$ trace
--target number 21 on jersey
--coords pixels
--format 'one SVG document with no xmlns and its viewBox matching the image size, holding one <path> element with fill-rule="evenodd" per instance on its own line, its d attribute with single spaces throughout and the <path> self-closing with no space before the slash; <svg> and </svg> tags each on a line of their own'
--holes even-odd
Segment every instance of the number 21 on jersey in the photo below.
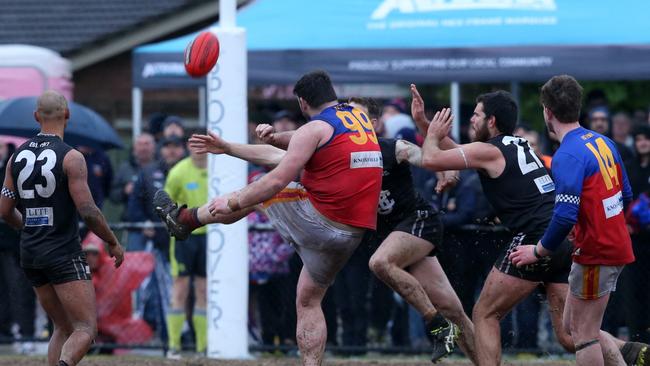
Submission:
<svg viewBox="0 0 650 366">
<path fill-rule="evenodd" d="M 610 190 L 614 187 L 614 182 L 616 186 L 620 186 L 617 169 L 613 155 L 611 150 L 601 136 L 595 140 L 596 144 L 596 148 L 590 141 L 585 144 L 588 149 L 593 153 L 597 160 L 599 165 L 600 171 L 607 189 Z"/>
</svg>

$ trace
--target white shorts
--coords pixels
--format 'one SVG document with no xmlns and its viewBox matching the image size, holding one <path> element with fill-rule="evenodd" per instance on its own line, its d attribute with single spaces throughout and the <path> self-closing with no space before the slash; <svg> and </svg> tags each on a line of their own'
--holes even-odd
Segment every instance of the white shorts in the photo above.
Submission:
<svg viewBox="0 0 650 366">
<path fill-rule="evenodd" d="M 309 199 L 305 190 L 300 184 L 293 182 L 274 197 L 263 204 L 266 213 L 282 237 L 294 247 L 301 258 L 305 267 L 314 281 L 324 287 L 330 286 L 334 281 L 336 274 L 340 271 L 356 249 L 361 241 L 364 232 L 350 232 L 334 226 L 324 219 L 313 206 Z"/>
<path fill-rule="evenodd" d="M 624 266 L 587 265 L 582 265 L 574 262 L 571 267 L 569 278 L 569 286 L 572 295 L 578 298 L 586 300 L 594 300 L 604 296 L 616 290 L 616 286 L 617 280 Z"/>
</svg>

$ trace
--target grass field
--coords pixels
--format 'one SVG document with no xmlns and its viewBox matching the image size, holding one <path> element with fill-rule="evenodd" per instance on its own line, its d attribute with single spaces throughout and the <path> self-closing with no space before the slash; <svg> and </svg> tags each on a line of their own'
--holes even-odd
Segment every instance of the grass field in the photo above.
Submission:
<svg viewBox="0 0 650 366">
<path fill-rule="evenodd" d="M 263 357 L 251 360 L 243 361 L 217 360 L 190 357 L 177 361 L 156 357 L 128 356 L 88 356 L 81 362 L 79 366 L 300 366 L 300 360 L 296 358 Z M 346 365 L 355 366 L 371 365 L 382 366 L 403 366 L 432 365 L 427 358 L 419 357 L 399 357 L 395 358 L 387 357 L 365 357 L 363 358 L 328 358 L 324 364 L 340 366 Z M 45 366 L 47 360 L 43 357 L 9 356 L 0 356 L 0 366 Z M 574 365 L 574 361 L 558 360 L 531 360 L 506 359 L 502 365 L 517 366 L 549 366 Z M 472 365 L 468 361 L 459 359 L 448 359 L 436 365 L 451 366 Z"/>
</svg>

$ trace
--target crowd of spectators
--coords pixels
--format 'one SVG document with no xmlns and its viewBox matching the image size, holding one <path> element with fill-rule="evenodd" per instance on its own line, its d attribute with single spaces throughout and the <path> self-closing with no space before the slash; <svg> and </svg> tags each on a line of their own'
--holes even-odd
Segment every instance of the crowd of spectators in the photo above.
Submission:
<svg viewBox="0 0 650 366">
<path fill-rule="evenodd" d="M 187 281 L 180 285 L 172 277 L 174 270 L 174 245 L 190 245 L 184 242 L 171 242 L 152 206 L 153 195 L 159 189 L 171 187 L 167 181 L 171 170 L 186 158 L 200 168 L 201 163 L 189 155 L 185 144 L 190 133 L 182 119 L 175 116 L 154 115 L 150 120 L 149 130 L 136 137 L 129 157 L 114 172 L 105 151 L 78 146 L 86 158 L 92 194 L 99 208 L 108 199 L 122 207 L 120 222 L 130 224 L 121 239 L 128 250 L 126 266 L 115 272 L 108 264 L 103 245 L 92 233 L 84 233 L 84 245 L 97 293 L 100 341 L 124 344 L 159 342 L 174 347 L 202 342 L 199 352 L 204 350 L 205 323 L 196 321 L 196 316 L 205 313 L 205 267 L 197 276 L 185 274 Z M 637 112 L 632 116 L 624 112 L 611 113 L 604 98 L 589 101 L 581 122 L 586 127 L 609 136 L 615 141 L 627 169 L 635 199 L 626 212 L 637 262 L 626 267 L 608 307 L 603 327 L 615 335 L 637 341 L 650 342 L 650 215 L 650 120 Z M 366 347 L 424 347 L 426 341 L 419 315 L 371 273 L 367 263 L 376 244 L 373 233 L 367 233 L 363 243 L 343 270 L 323 303 L 331 344 L 342 346 L 346 353 L 362 353 Z M 471 313 L 484 279 L 508 236 L 500 226 L 483 194 L 477 173 L 471 170 L 463 171 L 458 185 L 448 192 L 435 195 L 435 174 L 413 167 L 417 188 L 430 203 L 444 212 L 445 238 L 439 258 L 467 313 Z M 254 211 L 247 218 L 249 229 L 249 265 L 250 273 L 249 333 L 253 342 L 267 346 L 295 346 L 295 290 L 301 263 L 293 248 L 282 239 L 262 212 Z M 48 334 L 35 328 L 36 308 L 34 295 L 19 266 L 17 233 L 0 222 L 0 340 L 30 339 Z M 502 333 L 505 347 L 529 350 L 559 350 L 545 312 L 544 289 L 540 289 L 503 320 Z M 423 139 L 417 133 L 406 101 L 395 99 L 385 103 L 377 134 L 421 144 Z M 522 123 L 515 133 L 527 139 L 549 170 L 554 146 L 545 131 L 537 131 Z M 305 120 L 291 111 L 280 110 L 267 115 L 277 131 L 296 130 Z M 13 147 L 0 141 L 1 175 Z M 270 169 L 250 164 L 249 181 L 257 180 Z M 251 143 L 258 143 L 254 131 L 255 123 L 249 123 Z M 178 186 L 191 190 L 191 181 Z M 182 333 L 181 341 L 173 339 L 178 332 Z M 114 283 L 124 283 L 117 292 Z M 139 333 L 126 336 L 126 331 Z"/>
</svg>

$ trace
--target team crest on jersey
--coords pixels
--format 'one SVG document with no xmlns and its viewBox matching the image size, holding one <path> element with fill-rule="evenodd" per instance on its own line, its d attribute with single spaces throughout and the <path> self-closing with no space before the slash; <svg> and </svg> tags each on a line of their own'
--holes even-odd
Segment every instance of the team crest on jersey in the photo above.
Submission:
<svg viewBox="0 0 650 366">
<path fill-rule="evenodd" d="M 394 199 L 390 198 L 390 191 L 388 190 L 381 190 L 380 195 L 378 203 L 378 213 L 381 215 L 387 215 L 391 213 L 395 204 L 396 203 Z"/>
<path fill-rule="evenodd" d="M 42 207 L 40 208 L 26 208 L 25 217 L 25 226 L 28 227 L 49 226 L 53 226 L 53 207 Z"/>
</svg>

